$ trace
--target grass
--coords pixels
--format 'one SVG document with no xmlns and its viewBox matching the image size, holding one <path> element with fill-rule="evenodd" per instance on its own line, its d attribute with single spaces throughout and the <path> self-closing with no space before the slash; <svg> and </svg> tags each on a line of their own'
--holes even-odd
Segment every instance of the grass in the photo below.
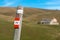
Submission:
<svg viewBox="0 0 60 40">
<path fill-rule="evenodd" d="M 58 31 L 56 27 L 55 29 L 54 26 L 41 25 L 36 24 L 32 25 L 31 23 L 29 27 L 29 24 L 27 24 L 25 28 L 23 25 L 22 30 L 22 35 L 21 40 L 56 40 L 59 35 L 58 36 L 59 30 Z M 58 27 L 59 27 L 59 26 L 58 25 Z"/>
<path fill-rule="evenodd" d="M 21 40 L 60 40 L 59 36 L 60 38 L 60 26 L 53 26 L 55 25 L 52 26 L 48 25 L 44 25 L 36 24 L 31 22 L 27 22 L 23 21 L 22 29 L 21 36 Z M 0 40 L 13 40 L 14 32 L 13 26 L 13 22 L 9 22 L 2 19 L 0 19 Z"/>
<path fill-rule="evenodd" d="M 13 33 L 13 26 L 11 22 L 5 21 L 2 19 L 0 19 L 0 40 L 12 40 L 13 36 L 12 37 Z"/>
</svg>

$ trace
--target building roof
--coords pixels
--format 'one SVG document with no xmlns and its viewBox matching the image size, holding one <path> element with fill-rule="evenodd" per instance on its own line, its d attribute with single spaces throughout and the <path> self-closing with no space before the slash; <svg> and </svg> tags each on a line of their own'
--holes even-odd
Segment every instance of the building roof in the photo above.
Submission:
<svg viewBox="0 0 60 40">
<path fill-rule="evenodd" d="M 47 18 L 42 18 L 41 22 L 50 22 L 52 20 Z"/>
</svg>

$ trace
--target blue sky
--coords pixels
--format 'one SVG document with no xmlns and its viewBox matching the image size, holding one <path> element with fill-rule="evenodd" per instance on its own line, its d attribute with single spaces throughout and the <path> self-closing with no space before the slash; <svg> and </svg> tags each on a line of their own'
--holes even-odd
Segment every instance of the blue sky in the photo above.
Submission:
<svg viewBox="0 0 60 40">
<path fill-rule="evenodd" d="M 0 0 L 0 6 L 3 7 L 10 7 L 8 6 L 14 7 L 18 7 L 16 6 L 21 5 L 25 7 L 30 7 L 37 8 L 50 9 L 59 9 L 60 11 L 60 0 Z"/>
</svg>

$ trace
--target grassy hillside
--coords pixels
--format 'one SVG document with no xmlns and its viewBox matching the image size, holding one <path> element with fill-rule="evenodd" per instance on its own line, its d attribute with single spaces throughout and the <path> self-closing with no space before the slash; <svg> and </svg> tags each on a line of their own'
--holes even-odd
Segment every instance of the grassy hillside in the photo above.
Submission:
<svg viewBox="0 0 60 40">
<path fill-rule="evenodd" d="M 58 22 L 60 22 L 60 17 L 59 19 L 60 15 L 60 10 L 47 10 L 43 9 L 31 8 L 24 8 L 24 19 L 25 19 L 29 21 L 35 21 L 33 22 L 37 21 L 40 21 L 42 17 L 43 18 L 53 18 L 53 17 L 57 18 Z M 11 8 L 7 7 L 9 8 L 6 7 L 4 8 L 0 8 L 0 13 L 1 15 L 12 16 L 14 17 L 17 9 L 15 8 Z"/>
<path fill-rule="evenodd" d="M 13 31 L 14 33 L 13 28 L 13 23 L 6 21 L 0 18 L 0 40 L 12 40 L 13 36 Z"/>
<path fill-rule="evenodd" d="M 21 40 L 60 40 L 60 25 L 56 26 L 52 25 L 51 26 L 49 25 L 45 25 L 37 24 L 36 22 L 40 20 L 41 18 L 46 17 L 50 18 L 55 17 L 57 18 L 60 23 L 60 20 L 59 19 L 60 15 L 59 17 L 60 11 L 58 10 L 47 10 L 41 9 L 29 8 L 25 8 L 24 11 L 23 23 L 22 27 Z M 14 8 L 0 8 L 0 40 L 13 40 L 14 29 L 13 26 L 13 21 L 10 20 L 14 20 L 15 13 L 16 9 Z M 3 11 L 4 9 L 4 13 Z M 12 10 L 12 11 L 11 12 L 11 10 Z"/>
<path fill-rule="evenodd" d="M 23 25 L 22 31 L 22 35 L 21 40 L 60 40 L 59 36 L 60 38 L 60 28 L 59 30 L 60 27 L 58 26 L 51 26 L 47 25 L 49 26 L 45 25 L 41 25 L 33 24 L 28 24 L 28 26 L 27 24 L 25 28 Z M 30 25 L 32 26 L 29 26 Z"/>
<path fill-rule="evenodd" d="M 23 21 L 22 31 L 21 36 L 21 40 L 60 40 L 60 26 L 52 26 L 46 25 L 42 25 L 31 23 L 24 23 Z M 14 31 L 13 27 L 13 23 L 2 20 L 0 20 L 0 40 L 13 40 L 13 35 Z"/>
</svg>

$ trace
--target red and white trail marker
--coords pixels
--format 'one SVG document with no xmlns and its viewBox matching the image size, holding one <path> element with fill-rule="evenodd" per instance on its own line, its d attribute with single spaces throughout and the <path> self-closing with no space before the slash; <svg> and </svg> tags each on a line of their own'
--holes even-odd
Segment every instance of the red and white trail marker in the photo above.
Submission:
<svg viewBox="0 0 60 40">
<path fill-rule="evenodd" d="M 14 36 L 14 40 L 20 40 L 21 33 L 22 21 L 23 11 L 23 7 L 18 7 L 15 19 L 14 20 L 14 30 L 15 28 Z"/>
<path fill-rule="evenodd" d="M 20 24 L 20 18 L 15 18 L 14 23 L 14 29 L 18 29 Z"/>
</svg>

